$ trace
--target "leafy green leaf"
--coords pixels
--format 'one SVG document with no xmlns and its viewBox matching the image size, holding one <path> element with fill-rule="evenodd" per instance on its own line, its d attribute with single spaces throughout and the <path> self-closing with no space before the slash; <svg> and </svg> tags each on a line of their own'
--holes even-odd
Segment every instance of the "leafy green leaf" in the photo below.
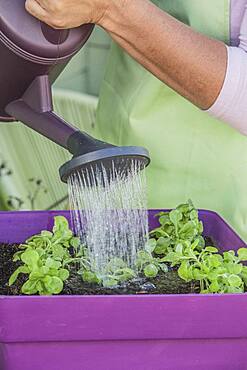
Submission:
<svg viewBox="0 0 247 370">
<path fill-rule="evenodd" d="M 48 293 L 53 294 L 59 294 L 63 289 L 63 282 L 59 277 L 55 276 L 49 277 L 51 276 L 46 276 L 43 281 L 44 281 L 44 285 Z"/>
<path fill-rule="evenodd" d="M 93 284 L 97 284 L 100 283 L 100 280 L 94 272 L 85 270 L 82 273 L 82 277 L 83 281 L 89 283 Z"/>
<path fill-rule="evenodd" d="M 236 275 L 233 274 L 229 276 L 228 281 L 230 285 L 230 286 L 234 287 L 238 287 L 237 288 L 241 286 L 242 285 L 242 281 L 240 277 Z"/>
<path fill-rule="evenodd" d="M 198 281 L 205 279 L 206 275 L 201 269 L 194 267 L 192 267 L 192 276 L 194 280 L 200 280 Z"/>
<path fill-rule="evenodd" d="M 160 218 L 159 216 L 159 223 L 163 226 L 169 225 L 171 221 L 170 220 L 169 213 L 165 213 L 163 212 L 159 214 Z"/>
<path fill-rule="evenodd" d="M 188 282 L 189 281 L 192 279 L 192 275 L 189 269 L 189 263 L 187 261 L 183 261 L 180 266 L 178 270 L 178 273 L 179 277 Z"/>
<path fill-rule="evenodd" d="M 145 245 L 145 250 L 150 253 L 151 253 L 155 250 L 156 246 L 156 240 L 154 238 L 150 238 L 152 239 L 149 239 Z"/>
<path fill-rule="evenodd" d="M 171 221 L 173 223 L 176 229 L 178 228 L 179 221 L 183 220 L 182 219 L 182 213 L 177 209 L 173 210 L 169 213 L 170 222 Z"/>
<path fill-rule="evenodd" d="M 197 232 L 194 225 L 190 220 L 189 222 L 185 223 L 179 231 L 179 237 L 182 239 L 189 239 L 189 240 L 196 236 Z"/>
<path fill-rule="evenodd" d="M 19 266 L 10 277 L 9 280 L 9 286 L 13 285 L 17 279 L 20 273 L 28 274 L 30 271 L 28 267 L 26 266 Z"/>
<path fill-rule="evenodd" d="M 178 254 L 182 255 L 183 253 L 183 244 L 179 243 L 180 244 L 176 245 L 175 252 Z"/>
<path fill-rule="evenodd" d="M 165 273 L 169 272 L 168 271 L 168 266 L 166 264 L 162 263 L 160 263 L 159 266 L 161 270 Z"/>
<path fill-rule="evenodd" d="M 138 251 L 137 255 L 137 259 L 136 263 L 137 267 L 141 267 L 140 268 L 146 263 L 150 262 L 150 261 L 152 258 L 148 252 L 144 250 L 139 250 L 141 251 Z"/>
<path fill-rule="evenodd" d="M 70 245 L 74 248 L 77 249 L 80 245 L 80 239 L 77 237 L 72 237 L 70 241 Z"/>
<path fill-rule="evenodd" d="M 114 277 L 118 279 L 118 280 L 123 282 L 126 281 L 127 281 L 135 277 L 136 276 L 134 271 L 130 268 L 126 267 L 115 271 L 114 273 Z"/>
<path fill-rule="evenodd" d="M 171 242 L 170 238 L 167 238 L 161 237 L 157 240 L 156 245 L 154 251 L 156 254 L 161 255 L 166 253 L 168 249 L 169 245 L 170 247 Z"/>
<path fill-rule="evenodd" d="M 235 252 L 231 250 L 223 253 L 223 257 L 225 262 L 234 262 L 236 260 L 235 253 Z"/>
<path fill-rule="evenodd" d="M 146 277 L 152 278 L 157 276 L 158 272 L 158 268 L 153 264 L 148 264 L 144 269 L 144 273 Z"/>
<path fill-rule="evenodd" d="M 53 235 L 53 233 L 49 231 L 45 230 L 44 230 L 42 231 L 41 232 L 41 236 L 46 238 L 51 239 Z"/>
<path fill-rule="evenodd" d="M 209 255 L 206 260 L 209 267 L 219 267 L 221 264 L 222 263 L 221 256 L 216 254 L 211 254 L 213 255 Z M 213 253 L 215 253 L 214 251 Z"/>
<path fill-rule="evenodd" d="M 242 248 L 238 249 L 238 256 L 241 261 L 247 261 L 247 248 Z"/>
<path fill-rule="evenodd" d="M 29 280 L 27 281 L 23 284 L 22 289 L 21 288 L 22 293 L 29 295 L 35 294 L 37 293 L 37 289 L 36 284 L 37 286 L 37 281 L 35 280 L 33 281 Z"/>
<path fill-rule="evenodd" d="M 126 263 L 120 258 L 114 257 L 116 258 L 112 258 L 109 262 L 106 269 L 111 272 L 113 272 L 118 269 L 121 269 L 126 267 Z"/>
<path fill-rule="evenodd" d="M 64 231 L 69 229 L 69 225 L 67 219 L 63 216 L 55 216 L 54 219 L 53 233 L 57 233 L 58 232 L 62 234 L 63 234 Z"/>
<path fill-rule="evenodd" d="M 208 246 L 207 247 L 206 246 L 204 250 L 208 252 L 214 253 L 218 253 L 218 249 L 214 247 Z"/>
<path fill-rule="evenodd" d="M 243 265 L 241 264 L 236 263 L 232 262 L 228 262 L 230 263 L 226 263 L 225 266 L 227 270 L 228 273 L 233 274 L 237 274 L 237 275 L 241 273 L 243 268 Z"/>
<path fill-rule="evenodd" d="M 69 277 L 69 271 L 66 269 L 60 269 L 58 272 L 58 277 L 63 281 L 67 280 Z"/>
<path fill-rule="evenodd" d="M 209 292 L 214 293 L 215 293 L 219 292 L 220 288 L 220 286 L 217 280 L 213 281 L 209 286 Z"/>
<path fill-rule="evenodd" d="M 57 261 L 50 257 L 48 257 L 45 263 L 45 266 L 49 268 L 59 269 L 61 266 L 61 262 Z"/>
<path fill-rule="evenodd" d="M 21 256 L 21 260 L 27 265 L 32 268 L 38 263 L 39 259 L 39 255 L 36 251 L 31 249 L 27 249 Z"/>
<path fill-rule="evenodd" d="M 197 222 L 198 218 L 198 211 L 194 209 L 191 209 L 190 214 L 190 219 L 192 220 L 196 220 Z"/>
<path fill-rule="evenodd" d="M 24 251 L 19 251 L 15 253 L 13 257 L 13 262 L 16 262 L 21 260 L 21 256 L 23 252 Z"/>
<path fill-rule="evenodd" d="M 107 287 L 111 287 L 118 286 L 118 282 L 119 284 L 118 280 L 108 277 L 110 278 L 105 278 L 103 281 L 103 286 L 107 288 Z"/>
</svg>

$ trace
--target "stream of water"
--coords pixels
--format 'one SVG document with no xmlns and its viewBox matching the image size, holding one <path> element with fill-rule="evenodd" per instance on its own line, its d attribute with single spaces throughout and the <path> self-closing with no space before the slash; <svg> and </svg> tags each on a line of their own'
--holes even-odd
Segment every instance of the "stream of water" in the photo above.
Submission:
<svg viewBox="0 0 247 370">
<path fill-rule="evenodd" d="M 68 182 L 69 190 L 69 195 L 73 226 L 77 235 L 81 238 L 82 243 L 87 245 L 91 262 L 96 272 L 102 272 L 104 268 L 111 258 L 116 257 L 122 258 L 128 265 L 129 267 L 133 268 L 135 263 L 137 251 L 145 245 L 148 233 L 148 225 L 146 179 L 145 170 L 141 170 L 139 161 L 133 160 L 126 177 L 119 173 L 112 164 L 111 176 L 107 176 L 107 172 L 103 167 L 97 170 L 78 171 L 73 173 L 70 177 Z M 93 186 L 87 186 L 90 182 Z"/>
</svg>

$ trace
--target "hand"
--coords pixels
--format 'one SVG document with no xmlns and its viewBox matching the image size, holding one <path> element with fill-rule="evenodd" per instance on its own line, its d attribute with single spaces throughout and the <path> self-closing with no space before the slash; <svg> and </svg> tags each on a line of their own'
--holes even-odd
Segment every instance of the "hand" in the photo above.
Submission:
<svg viewBox="0 0 247 370">
<path fill-rule="evenodd" d="M 26 0 L 25 6 L 27 11 L 32 15 L 37 18 L 54 28 L 60 29 L 64 29 L 77 27 L 83 24 L 92 23 L 99 24 L 104 17 L 104 15 L 108 9 L 108 0 Z"/>
</svg>

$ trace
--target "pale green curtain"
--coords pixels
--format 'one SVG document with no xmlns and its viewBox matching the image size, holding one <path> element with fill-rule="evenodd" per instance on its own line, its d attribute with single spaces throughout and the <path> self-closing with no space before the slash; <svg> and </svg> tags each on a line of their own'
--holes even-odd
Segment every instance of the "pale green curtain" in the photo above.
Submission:
<svg viewBox="0 0 247 370">
<path fill-rule="evenodd" d="M 31 203 L 29 198 L 34 196 L 39 187 L 39 193 L 35 200 L 34 205 L 34 209 L 45 209 L 49 208 L 54 204 L 54 208 L 65 208 L 67 204 L 67 200 L 60 202 L 67 194 L 67 186 L 60 181 L 58 172 L 59 166 L 71 157 L 67 151 L 19 123 L 0 123 L 0 163 L 6 162 L 0 173 L 0 205 L 2 209 L 9 206 L 8 201 L 11 197 L 13 205 L 19 204 L 15 198 L 20 198 L 23 202 L 21 209 L 31 209 Z M 67 90 L 56 89 L 54 95 L 54 110 L 64 118 L 76 126 L 80 129 L 97 136 L 94 127 L 97 102 L 97 98 L 92 96 Z M 37 186 L 38 180 L 42 180 L 42 186 Z M 9 169 L 13 174 L 8 175 Z"/>
</svg>

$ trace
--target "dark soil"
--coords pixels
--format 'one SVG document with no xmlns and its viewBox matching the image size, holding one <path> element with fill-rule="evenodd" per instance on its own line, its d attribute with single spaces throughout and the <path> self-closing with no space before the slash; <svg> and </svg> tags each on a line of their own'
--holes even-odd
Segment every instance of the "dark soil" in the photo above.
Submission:
<svg viewBox="0 0 247 370">
<path fill-rule="evenodd" d="M 26 280 L 26 276 L 22 274 L 20 275 L 18 279 L 14 285 L 10 287 L 8 284 L 8 280 L 11 275 L 17 268 L 20 264 L 20 262 L 13 262 L 12 260 L 13 256 L 19 249 L 18 250 L 18 245 L 12 245 L 0 244 L 0 295 L 20 295 L 21 286 L 23 285 Z"/>
<path fill-rule="evenodd" d="M 68 295 L 113 295 L 136 294 L 180 294 L 199 293 L 199 284 L 196 282 L 187 283 L 181 279 L 179 277 L 175 268 L 170 270 L 166 273 L 162 273 L 154 279 L 141 278 L 137 278 L 120 286 L 112 288 L 107 288 L 82 282 L 81 278 L 75 271 L 71 271 L 69 280 L 65 282 L 63 290 L 61 294 Z M 20 274 L 18 279 L 14 285 L 10 287 L 8 284 L 8 279 L 20 264 L 20 262 L 13 262 L 12 260 L 14 253 L 18 251 L 18 245 L 12 245 L 0 244 L 0 295 L 22 295 L 21 290 L 22 285 L 27 279 L 25 275 Z M 206 242 L 206 245 L 215 245 L 210 238 L 205 238 Z"/>
<path fill-rule="evenodd" d="M 71 272 L 70 278 L 65 284 L 62 294 L 67 295 L 111 295 L 146 294 L 180 294 L 199 293 L 199 285 L 194 283 L 187 283 L 180 278 L 175 270 L 171 270 L 164 274 L 164 273 L 161 274 L 154 279 L 138 278 L 134 279 L 131 281 L 120 286 L 111 288 L 105 288 L 100 286 L 89 284 L 83 283 L 81 277 L 75 272 Z"/>
</svg>

